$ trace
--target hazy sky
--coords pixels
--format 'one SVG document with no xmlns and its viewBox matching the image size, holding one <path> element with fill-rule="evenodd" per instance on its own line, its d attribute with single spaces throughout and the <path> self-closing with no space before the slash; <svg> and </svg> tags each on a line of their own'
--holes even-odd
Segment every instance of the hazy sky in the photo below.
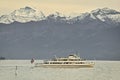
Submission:
<svg viewBox="0 0 120 80">
<path fill-rule="evenodd" d="M 97 8 L 101 8 L 106 7 L 118 10 L 120 11 L 120 0 L 0 0 L 0 15 L 3 14 L 9 13 L 16 9 L 22 8 L 26 6 L 31 6 L 32 8 L 36 8 L 41 10 L 42 11 L 46 14 L 53 13 L 56 11 L 66 14 L 73 13 L 73 12 L 75 13 L 90 12 L 90 11 L 95 9 Z"/>
</svg>

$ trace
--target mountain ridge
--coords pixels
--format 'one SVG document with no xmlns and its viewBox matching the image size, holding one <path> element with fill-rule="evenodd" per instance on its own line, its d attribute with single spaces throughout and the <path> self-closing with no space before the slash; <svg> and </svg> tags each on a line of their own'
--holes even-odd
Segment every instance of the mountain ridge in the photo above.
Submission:
<svg viewBox="0 0 120 80">
<path fill-rule="evenodd" d="M 75 17 L 69 16 L 71 15 L 65 16 L 65 15 L 58 12 L 51 14 L 47 15 L 49 16 L 44 15 L 44 13 L 42 11 L 36 10 L 30 7 L 25 6 L 27 7 L 21 8 L 19 9 L 14 11 L 8 15 L 2 15 L 0 18 L 0 23 L 6 24 L 10 24 L 16 21 L 17 22 L 24 23 L 32 21 L 36 21 L 34 22 L 39 21 L 46 20 L 52 18 L 50 19 L 54 19 L 54 21 L 57 21 L 58 18 L 60 22 L 60 20 L 66 21 L 66 23 L 72 23 L 79 20 L 79 22 L 83 21 L 86 17 L 88 19 L 99 20 L 108 24 L 115 23 L 113 24 L 120 23 L 120 12 L 112 9 L 106 8 L 99 9 L 99 8 L 88 13 L 89 12 L 83 13 L 82 13 L 79 15 L 73 16 Z"/>
</svg>

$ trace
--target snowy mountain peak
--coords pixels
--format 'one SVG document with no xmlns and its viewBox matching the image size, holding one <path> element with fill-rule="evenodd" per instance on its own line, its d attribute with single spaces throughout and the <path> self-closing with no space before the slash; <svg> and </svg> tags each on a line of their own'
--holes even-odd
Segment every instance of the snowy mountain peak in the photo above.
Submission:
<svg viewBox="0 0 120 80">
<path fill-rule="evenodd" d="M 65 22 L 67 20 L 67 16 L 64 15 L 64 14 L 57 12 L 53 13 L 55 14 L 50 14 L 49 17 L 48 15 L 46 19 L 49 21 L 58 22 Z"/>
<path fill-rule="evenodd" d="M 105 23 L 110 24 L 112 23 L 113 24 L 114 23 L 115 24 L 119 22 L 120 24 L 120 12 L 112 9 L 106 8 L 101 8 L 103 9 L 98 9 L 91 11 L 92 18 L 93 16 L 94 18 L 103 22 L 107 22 Z"/>
<path fill-rule="evenodd" d="M 115 14 L 120 14 L 120 12 L 117 11 L 112 9 L 107 8 L 104 8 L 100 9 L 92 10 L 91 13 L 95 15 L 102 15 Z"/>
<path fill-rule="evenodd" d="M 33 9 L 30 7 L 26 7 L 18 9 L 19 12 L 33 12 L 37 11 Z"/>
<path fill-rule="evenodd" d="M 54 13 L 49 15 L 48 17 L 55 17 L 53 18 L 62 17 L 66 17 L 64 14 L 57 12 Z"/>
<path fill-rule="evenodd" d="M 25 8 L 22 9 L 29 10 L 34 10 L 30 7 L 26 6 Z"/>
<path fill-rule="evenodd" d="M 2 23 L 9 24 L 14 22 L 15 21 L 23 23 L 33 21 L 37 21 L 44 20 L 45 19 L 45 15 L 40 11 L 35 10 L 29 7 L 24 7 L 26 8 L 21 8 L 17 10 L 14 11 L 8 15 L 1 16 L 0 19 L 0 23 Z"/>
<path fill-rule="evenodd" d="M 18 9 L 21 10 L 32 11 L 36 11 L 32 8 L 27 6 L 23 8 Z"/>
<path fill-rule="evenodd" d="M 26 8 L 21 8 L 12 12 L 11 15 L 20 16 L 27 16 L 34 15 L 36 12 L 37 11 L 29 7 L 24 7 Z"/>
</svg>

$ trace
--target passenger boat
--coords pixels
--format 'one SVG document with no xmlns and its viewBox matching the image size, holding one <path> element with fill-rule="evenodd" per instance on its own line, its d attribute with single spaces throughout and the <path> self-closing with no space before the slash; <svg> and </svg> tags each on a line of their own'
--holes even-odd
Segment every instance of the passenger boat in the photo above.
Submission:
<svg viewBox="0 0 120 80">
<path fill-rule="evenodd" d="M 39 67 L 50 68 L 90 68 L 94 67 L 94 65 L 95 63 L 91 61 L 86 60 L 81 58 L 75 54 L 71 55 L 67 56 L 69 57 L 59 58 L 56 57 L 51 60 L 45 60 L 41 63 L 35 63 L 35 67 Z"/>
</svg>

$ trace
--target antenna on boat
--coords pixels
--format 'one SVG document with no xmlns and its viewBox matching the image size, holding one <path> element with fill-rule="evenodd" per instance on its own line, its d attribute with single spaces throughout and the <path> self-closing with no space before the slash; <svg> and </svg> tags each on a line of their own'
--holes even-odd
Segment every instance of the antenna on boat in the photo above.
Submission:
<svg viewBox="0 0 120 80">
<path fill-rule="evenodd" d="M 54 55 L 55 59 L 57 59 L 56 55 Z"/>
<path fill-rule="evenodd" d="M 76 54 L 79 58 L 80 57 L 80 53 L 77 51 L 76 50 Z"/>
</svg>

